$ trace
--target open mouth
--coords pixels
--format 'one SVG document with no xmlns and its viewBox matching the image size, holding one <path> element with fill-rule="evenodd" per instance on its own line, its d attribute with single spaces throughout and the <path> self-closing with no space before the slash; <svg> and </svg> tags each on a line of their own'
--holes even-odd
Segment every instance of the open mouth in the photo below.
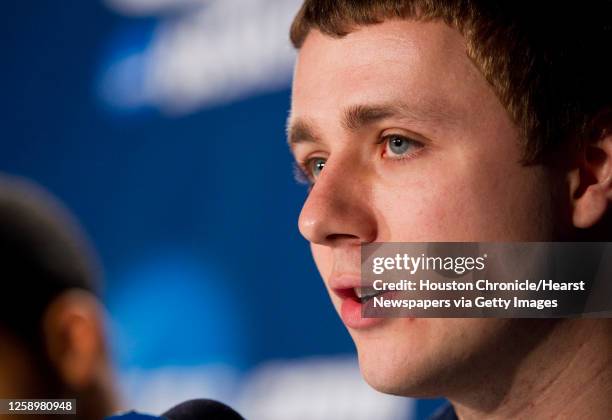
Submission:
<svg viewBox="0 0 612 420">
<path fill-rule="evenodd" d="M 361 303 L 366 303 L 372 299 L 384 293 L 384 291 L 376 290 L 372 288 L 367 287 L 359 287 L 352 289 L 355 296 L 357 300 Z"/>
<path fill-rule="evenodd" d="M 341 318 L 347 327 L 354 329 L 367 329 L 383 323 L 386 319 L 368 315 L 373 309 L 375 302 L 374 298 L 388 292 L 377 290 L 371 287 L 342 287 L 333 289 L 334 293 L 341 299 L 339 311 Z"/>
<path fill-rule="evenodd" d="M 343 299 L 350 299 L 357 302 L 361 304 L 365 304 L 372 300 L 373 298 L 383 294 L 385 291 L 376 290 L 370 287 L 353 287 L 355 288 L 339 289 L 335 292 Z"/>
</svg>

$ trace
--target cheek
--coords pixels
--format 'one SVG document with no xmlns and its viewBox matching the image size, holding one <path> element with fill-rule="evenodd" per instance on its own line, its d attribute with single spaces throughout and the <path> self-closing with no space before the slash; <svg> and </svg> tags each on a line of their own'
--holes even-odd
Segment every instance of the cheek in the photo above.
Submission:
<svg viewBox="0 0 612 420">
<path fill-rule="evenodd" d="M 472 210 L 466 205 L 472 189 L 463 176 L 461 183 L 457 182 L 458 177 L 452 176 L 446 171 L 439 171 L 434 167 L 421 166 L 412 172 L 420 174 L 399 177 L 396 182 L 374 189 L 372 201 L 377 213 L 379 241 L 398 242 L 424 242 L 468 240 L 465 233 L 472 230 L 473 223 L 471 219 Z"/>
<path fill-rule="evenodd" d="M 380 241 L 412 241 L 416 242 L 441 241 L 493 241 L 550 240 L 553 220 L 547 175 L 543 169 L 536 167 L 523 167 L 518 162 L 510 161 L 501 154 L 485 154 L 465 150 L 459 154 L 446 159 L 442 156 L 415 164 L 413 168 L 406 168 L 396 181 L 375 189 L 372 200 L 378 212 Z"/>
</svg>

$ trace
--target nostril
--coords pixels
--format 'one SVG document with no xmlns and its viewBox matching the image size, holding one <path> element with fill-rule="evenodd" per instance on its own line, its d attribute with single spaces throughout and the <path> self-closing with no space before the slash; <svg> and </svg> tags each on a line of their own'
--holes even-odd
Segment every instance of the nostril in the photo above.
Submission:
<svg viewBox="0 0 612 420">
<path fill-rule="evenodd" d="M 346 241 L 344 242 L 354 241 L 358 243 L 362 242 L 358 236 L 349 234 L 343 234 L 340 233 L 336 234 L 330 234 L 326 236 L 327 241 L 331 242 L 335 242 Z"/>
</svg>

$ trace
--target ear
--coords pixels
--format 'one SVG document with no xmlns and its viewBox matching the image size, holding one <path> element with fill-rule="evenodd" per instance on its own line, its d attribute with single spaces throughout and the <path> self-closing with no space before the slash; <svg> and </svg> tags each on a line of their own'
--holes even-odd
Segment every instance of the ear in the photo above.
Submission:
<svg viewBox="0 0 612 420">
<path fill-rule="evenodd" d="M 574 226 L 580 228 L 590 228 L 602 220 L 612 203 L 612 109 L 600 114 L 594 121 L 592 138 L 582 147 L 576 168 L 570 174 L 570 184 L 572 196 L 573 210 L 572 218 Z"/>
<path fill-rule="evenodd" d="M 61 378 L 68 385 L 76 390 L 84 389 L 98 380 L 98 376 L 106 361 L 106 352 L 103 321 L 103 312 L 96 298 L 86 291 L 72 290 L 62 294 L 49 305 L 43 317 L 43 332 L 49 358 Z"/>
</svg>

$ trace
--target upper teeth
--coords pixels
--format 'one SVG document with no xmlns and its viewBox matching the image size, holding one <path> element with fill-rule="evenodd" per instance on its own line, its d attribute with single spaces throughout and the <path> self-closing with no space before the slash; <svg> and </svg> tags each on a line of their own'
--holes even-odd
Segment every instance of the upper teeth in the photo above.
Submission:
<svg viewBox="0 0 612 420">
<path fill-rule="evenodd" d="M 371 288 L 365 288 L 357 287 L 359 288 L 354 288 L 355 293 L 357 297 L 361 300 L 366 300 L 371 298 L 381 293 L 381 291 L 378 291 Z"/>
</svg>

